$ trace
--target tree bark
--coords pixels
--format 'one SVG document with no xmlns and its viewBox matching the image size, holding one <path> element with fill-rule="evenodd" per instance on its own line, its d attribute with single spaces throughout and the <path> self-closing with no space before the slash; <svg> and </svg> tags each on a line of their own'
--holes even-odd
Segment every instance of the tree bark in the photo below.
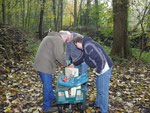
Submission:
<svg viewBox="0 0 150 113">
<path fill-rule="evenodd" d="M 83 13 L 82 6 L 83 0 L 81 0 L 79 8 L 79 16 L 80 14 L 79 19 L 79 24 L 82 25 L 83 23 L 83 18 L 82 20 L 83 16 L 82 17 Z"/>
<path fill-rule="evenodd" d="M 131 51 L 128 44 L 128 35 L 127 37 L 128 30 L 128 26 L 127 22 L 128 16 L 128 0 L 113 0 L 113 15 L 114 13 L 113 20 L 114 25 L 113 27 L 114 31 L 113 36 L 113 42 L 114 40 L 111 52 L 112 57 L 113 56 L 119 56 L 117 57 L 127 58 L 131 56 Z"/>
<path fill-rule="evenodd" d="M 2 0 L 2 16 L 3 24 L 5 24 L 5 0 Z"/>
<path fill-rule="evenodd" d="M 22 25 L 24 29 L 25 27 L 25 0 L 22 0 Z"/>
<path fill-rule="evenodd" d="M 57 31 L 57 26 L 56 13 L 56 2 L 57 1 L 53 0 L 53 11 L 54 19 L 54 23 L 55 31 Z"/>
<path fill-rule="evenodd" d="M 91 4 L 91 0 L 87 0 L 87 4 L 86 15 L 84 18 L 85 18 L 85 25 L 88 25 L 89 23 L 89 13 Z"/>
<path fill-rule="evenodd" d="M 95 11 L 96 15 L 96 27 L 98 31 L 98 26 L 99 16 L 99 12 L 98 8 L 99 10 L 98 6 L 99 8 L 98 4 L 98 0 L 95 0 L 95 9 L 96 13 Z"/>
<path fill-rule="evenodd" d="M 42 40 L 43 39 L 42 35 L 43 37 L 43 29 L 42 24 L 43 26 L 43 21 L 44 9 L 45 0 L 43 0 L 43 5 L 41 5 L 40 17 L 39 28 L 39 39 Z"/>
<path fill-rule="evenodd" d="M 60 26 L 62 30 L 63 22 L 63 0 L 61 0 L 61 21 Z"/>
<path fill-rule="evenodd" d="M 62 0 L 58 0 L 58 4 L 57 13 L 57 30 L 60 30 L 60 22 L 61 24 L 60 19 L 60 17 L 61 13 L 60 15 L 61 7 L 61 3 L 60 5 L 61 1 Z"/>
<path fill-rule="evenodd" d="M 76 26 L 77 22 L 77 0 L 74 0 L 74 26 Z"/>
</svg>

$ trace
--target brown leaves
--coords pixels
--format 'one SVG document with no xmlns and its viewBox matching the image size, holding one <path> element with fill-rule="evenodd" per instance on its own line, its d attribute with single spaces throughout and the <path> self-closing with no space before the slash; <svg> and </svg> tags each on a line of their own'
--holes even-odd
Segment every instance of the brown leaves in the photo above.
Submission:
<svg viewBox="0 0 150 113">
<path fill-rule="evenodd" d="M 0 43 L 1 43 L 0 46 L 1 53 L 0 54 L 1 59 L 3 59 L 3 60 L 5 59 L 10 60 L 10 58 L 13 58 L 15 60 L 19 60 L 19 61 L 26 55 L 27 57 L 27 46 L 28 46 L 26 42 L 27 41 L 25 37 L 25 33 L 24 35 L 23 32 L 20 30 L 19 29 L 8 26 L 4 28 L 2 27 L 0 27 L 0 38 L 1 36 Z M 1 60 L 0 61 L 1 63 Z"/>
<path fill-rule="evenodd" d="M 149 85 L 149 80 L 150 82 L 149 76 L 150 74 L 149 65 L 142 65 L 142 64 L 138 66 L 134 65 L 133 61 L 132 63 L 124 67 L 120 66 L 117 70 L 116 67 L 113 71 L 113 75 L 115 75 L 111 78 L 110 89 L 110 102 L 111 108 L 110 106 L 109 110 L 114 112 L 118 111 L 135 112 L 139 113 L 140 112 L 144 112 L 148 110 L 149 109 L 149 105 L 150 93 L 148 93 Z M 114 106 L 113 102 L 118 102 L 122 103 L 123 106 L 122 107 L 118 107 Z M 146 97 L 147 99 L 147 100 L 145 99 Z M 119 71 L 122 70 L 121 72 Z M 141 103 L 142 105 L 139 104 Z"/>
<path fill-rule="evenodd" d="M 135 66 L 133 62 L 131 64 L 124 66 L 120 65 L 114 66 L 110 83 L 109 98 L 109 112 L 112 113 L 133 112 L 138 113 L 143 112 L 143 113 L 148 111 L 149 110 L 150 102 L 149 104 L 150 96 L 150 77 L 149 79 L 150 71 L 150 66 L 148 65 L 143 65 Z M 32 62 L 30 61 L 23 61 L 18 65 L 22 65 L 22 69 L 11 74 L 8 74 L 8 76 L 6 80 L 0 81 L 0 112 L 16 112 L 40 113 L 42 110 L 42 99 L 43 101 L 42 92 L 42 85 L 41 80 L 38 74 L 34 70 L 32 67 Z M 90 101 L 94 101 L 96 97 L 95 78 L 96 78 L 94 74 L 90 71 L 89 74 L 88 88 L 88 92 L 86 96 L 86 101 L 84 104 L 88 107 L 84 110 L 88 113 L 97 112 L 99 111 L 99 109 L 93 108 L 88 106 L 88 102 Z M 53 87 L 54 91 L 57 83 L 57 75 L 60 71 L 61 70 L 57 70 L 56 75 L 54 75 L 53 83 Z M 79 112 L 78 108 L 76 106 L 73 108 L 75 113 Z M 9 68 L 9 72 L 13 71 Z M 15 67 L 15 63 L 14 66 L 12 67 Z"/>
</svg>

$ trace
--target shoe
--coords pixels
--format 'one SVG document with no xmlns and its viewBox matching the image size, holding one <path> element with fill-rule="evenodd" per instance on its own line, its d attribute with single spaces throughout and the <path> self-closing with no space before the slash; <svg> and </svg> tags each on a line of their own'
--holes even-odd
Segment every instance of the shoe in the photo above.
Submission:
<svg viewBox="0 0 150 113">
<path fill-rule="evenodd" d="M 95 105 L 95 102 L 93 101 L 89 103 L 89 106 L 92 107 Z"/>
<path fill-rule="evenodd" d="M 58 111 L 58 108 L 56 107 L 52 107 L 48 110 L 44 110 L 43 113 L 50 113 Z"/>
<path fill-rule="evenodd" d="M 95 101 L 93 101 L 89 103 L 90 108 L 91 107 L 98 108 L 100 108 L 96 106 Z"/>
<path fill-rule="evenodd" d="M 57 105 L 56 98 L 54 98 L 51 104 L 51 107 L 56 107 Z"/>
</svg>

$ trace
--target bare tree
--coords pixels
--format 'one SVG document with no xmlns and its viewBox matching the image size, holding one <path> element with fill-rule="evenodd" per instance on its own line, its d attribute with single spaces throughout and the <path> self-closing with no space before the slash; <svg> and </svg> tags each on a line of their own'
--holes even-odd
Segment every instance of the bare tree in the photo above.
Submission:
<svg viewBox="0 0 150 113">
<path fill-rule="evenodd" d="M 148 7 L 150 6 L 150 2 L 146 2 L 148 1 L 146 0 L 144 7 L 142 11 L 139 10 L 139 7 L 138 9 L 134 3 L 132 3 L 132 6 L 135 6 L 133 8 L 137 11 L 138 15 L 137 16 L 138 21 L 139 20 L 138 22 L 134 27 L 129 33 L 130 34 L 136 31 L 138 27 L 143 21 L 145 18 L 145 16 L 149 9 Z M 140 4 L 139 2 L 138 4 Z"/>
<path fill-rule="evenodd" d="M 145 23 L 143 22 L 145 18 L 146 15 L 149 15 L 150 15 L 150 10 L 148 10 L 147 14 L 146 14 L 146 10 L 145 10 L 143 15 L 144 15 L 140 21 L 141 29 L 142 29 L 141 38 L 142 36 L 141 41 L 141 48 L 140 46 L 141 50 L 139 54 L 138 60 L 137 60 L 139 63 L 143 52 L 145 48 L 149 42 L 149 41 L 147 38 L 145 41 L 144 37 L 145 39 L 145 29 L 143 24 Z M 150 32 L 148 31 L 149 27 L 150 24 L 148 22 L 147 25 L 147 32 Z M 147 9 L 150 4 L 150 2 L 147 7 L 145 9 Z M 149 20 L 149 16 L 148 16 L 148 20 Z M 149 35 L 148 38 L 150 37 Z"/>
</svg>

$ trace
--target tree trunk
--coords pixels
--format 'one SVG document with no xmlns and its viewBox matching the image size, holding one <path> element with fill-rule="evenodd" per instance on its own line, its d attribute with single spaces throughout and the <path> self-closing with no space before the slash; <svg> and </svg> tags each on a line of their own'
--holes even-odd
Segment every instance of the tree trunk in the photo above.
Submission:
<svg viewBox="0 0 150 113">
<path fill-rule="evenodd" d="M 27 31 L 28 20 L 29 12 L 29 0 L 27 0 L 27 7 L 26 11 L 27 9 L 25 20 L 25 30 Z"/>
<path fill-rule="evenodd" d="M 143 52 L 144 52 L 145 47 L 147 46 L 150 41 L 150 35 L 147 35 L 146 39 L 147 38 L 149 39 L 145 40 L 144 41 L 145 36 L 145 32 L 143 23 L 146 12 L 144 12 L 144 15 L 142 20 L 140 24 L 141 24 L 142 33 L 141 36 L 142 37 L 141 44 L 141 48 L 140 46 L 141 50 L 139 54 L 138 59 L 137 61 L 140 62 L 141 57 Z M 147 34 L 150 34 L 150 23 L 147 24 L 147 30 L 146 28 Z M 148 15 L 150 15 L 150 10 L 148 10 L 147 15 Z M 150 20 L 150 17 L 148 16 L 148 18 L 146 19 Z"/>
<path fill-rule="evenodd" d="M 22 0 L 23 4 L 22 2 L 22 25 L 24 29 L 25 27 L 25 0 Z"/>
<path fill-rule="evenodd" d="M 150 22 L 147 23 L 147 28 L 146 30 L 149 34 L 150 32 Z M 148 11 L 148 21 L 150 21 L 150 8 Z"/>
<path fill-rule="evenodd" d="M 10 26 L 12 24 L 11 19 L 10 6 L 11 2 L 12 1 L 8 0 L 8 5 L 7 18 L 7 22 Z"/>
<path fill-rule="evenodd" d="M 63 22 L 63 0 L 61 0 L 61 21 L 60 26 L 62 30 Z"/>
<path fill-rule="evenodd" d="M 113 30 L 114 28 L 113 39 L 114 37 L 113 42 L 114 40 L 111 52 L 112 57 L 113 56 L 118 56 L 124 58 L 130 57 L 131 55 L 131 51 L 128 44 L 128 35 L 127 37 L 128 26 L 127 22 L 128 16 L 128 0 L 113 0 L 113 15 L 114 13 L 113 21 L 114 23 Z"/>
<path fill-rule="evenodd" d="M 31 0 L 30 0 L 29 7 L 28 20 L 28 30 L 27 28 L 28 32 L 30 31 L 30 27 L 31 21 L 30 22 L 31 18 Z M 43 13 L 44 13 L 44 12 L 43 11 Z M 43 20 L 42 19 L 42 21 L 43 21 Z"/>
<path fill-rule="evenodd" d="M 99 8 L 98 4 L 98 0 L 95 0 L 95 9 L 96 13 L 95 11 L 96 15 L 95 14 L 96 22 L 96 27 L 98 31 L 98 27 L 99 15 L 99 10 L 98 6 Z"/>
<path fill-rule="evenodd" d="M 58 0 L 58 4 L 57 13 L 57 30 L 60 30 L 60 7 L 61 3 L 60 5 L 61 0 Z"/>
<path fill-rule="evenodd" d="M 5 24 L 5 0 L 2 0 L 2 16 L 3 24 Z"/>
<path fill-rule="evenodd" d="M 53 0 L 53 9 L 54 21 L 55 31 L 57 31 L 57 27 L 56 14 L 56 2 L 57 1 Z"/>
<path fill-rule="evenodd" d="M 45 0 L 43 0 L 43 5 L 41 5 L 40 17 L 39 28 L 39 39 L 42 40 L 43 39 L 42 35 L 43 37 L 43 27 L 42 29 L 43 21 L 44 9 Z"/>
<path fill-rule="evenodd" d="M 86 16 L 84 17 L 85 21 L 85 25 L 88 25 L 89 23 L 89 13 L 91 4 L 91 0 L 87 0 L 87 3 Z"/>
<path fill-rule="evenodd" d="M 74 26 L 76 26 L 77 22 L 77 0 L 74 0 Z"/>
<path fill-rule="evenodd" d="M 79 19 L 79 24 L 82 25 L 83 23 L 83 19 L 81 18 L 83 18 L 82 14 L 83 16 L 82 6 L 83 0 L 81 0 L 79 8 L 79 16 L 80 14 Z"/>
<path fill-rule="evenodd" d="M 17 9 L 15 12 L 15 27 L 18 27 L 20 22 L 20 18 L 19 15 L 20 17 L 19 12 Z M 16 3 L 16 5 L 14 6 L 18 7 L 19 5 L 17 2 L 19 1 L 15 1 Z M 15 7 L 15 9 L 16 9 L 16 8 Z"/>
</svg>

